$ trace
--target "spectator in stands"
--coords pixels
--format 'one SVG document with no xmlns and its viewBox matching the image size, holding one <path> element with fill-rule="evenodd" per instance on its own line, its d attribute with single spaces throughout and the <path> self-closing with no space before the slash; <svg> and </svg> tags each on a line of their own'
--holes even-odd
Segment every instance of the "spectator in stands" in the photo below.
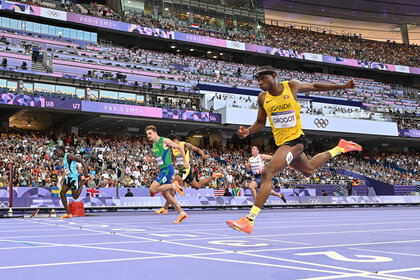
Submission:
<svg viewBox="0 0 420 280">
<path fill-rule="evenodd" d="M 125 197 L 133 197 L 133 193 L 132 193 L 130 188 L 127 189 L 127 194 L 126 192 Z"/>
<path fill-rule="evenodd" d="M 326 190 L 322 190 L 321 192 L 321 196 L 327 196 L 326 192 L 324 191 Z"/>
<path fill-rule="evenodd" d="M 347 182 L 347 194 L 348 196 L 352 196 L 353 194 L 353 183 L 351 180 Z"/>
</svg>

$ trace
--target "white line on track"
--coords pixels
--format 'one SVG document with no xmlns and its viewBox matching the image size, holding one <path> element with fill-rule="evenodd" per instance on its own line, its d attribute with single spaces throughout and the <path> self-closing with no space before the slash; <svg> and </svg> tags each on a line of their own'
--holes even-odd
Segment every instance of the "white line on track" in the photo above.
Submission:
<svg viewBox="0 0 420 280">
<path fill-rule="evenodd" d="M 418 254 L 403 253 L 397 252 L 382 251 L 378 250 L 374 250 L 358 248 L 350 248 L 348 249 L 362 251 L 374 252 L 390 254 L 400 255 L 409 256 L 420 257 L 420 255 Z"/>
<path fill-rule="evenodd" d="M 377 279 L 384 279 L 389 280 L 390 278 L 385 277 L 387 276 L 373 275 L 368 275 L 364 273 L 356 273 L 352 274 L 348 273 L 350 274 L 337 275 L 325 276 L 318 277 L 302 278 L 298 280 L 322 280 L 337 279 L 344 278 L 349 279 L 355 277 L 359 277 Z"/>
<path fill-rule="evenodd" d="M 393 273 L 404 272 L 415 271 L 420 270 L 420 267 L 416 267 L 412 268 L 402 269 L 394 270 L 390 270 L 377 272 L 383 274 Z"/>
<path fill-rule="evenodd" d="M 343 274 L 343 271 L 335 271 L 338 270 L 342 270 L 355 272 L 360 273 L 366 273 L 367 275 L 371 275 L 377 276 L 369 271 L 358 270 L 341 267 L 327 265 L 308 262 L 300 261 L 289 259 L 281 258 L 277 258 L 266 256 L 253 254 L 242 251 L 243 252 L 236 252 L 239 254 L 268 259 L 273 259 L 282 261 L 302 264 L 333 269 L 335 269 L 329 273 L 338 273 Z M 204 249 L 221 252 L 222 253 L 232 253 L 232 251 L 223 249 L 214 248 L 212 247 L 195 245 L 163 240 L 159 240 L 155 239 L 136 236 L 129 235 L 125 234 L 116 234 L 122 236 L 145 240 L 161 242 L 169 244 L 179 245 L 189 247 Z M 87 231 L 96 232 L 104 234 L 110 234 L 110 232 L 103 231 L 90 229 L 85 228 L 81 230 Z M 81 228 L 76 228 L 61 224 L 59 226 L 69 228 L 79 229 Z M 397 276 L 390 276 L 389 274 L 390 279 L 402 279 Z M 213 260 L 221 261 L 220 257 Z M 204 257 L 194 256 L 196 258 L 202 258 Z M 232 260 L 225 260 L 228 261 L 234 261 Z M 42 224 L 42 222 L 37 222 Z M 211 257 L 207 259 L 212 259 Z M 300 268 L 294 267 L 296 269 Z"/>
<path fill-rule="evenodd" d="M 267 241 L 273 242 L 286 243 L 294 244 L 307 245 L 311 245 L 311 243 L 298 242 L 294 241 L 278 240 L 262 238 L 254 238 L 256 237 L 252 238 L 251 239 Z"/>
</svg>

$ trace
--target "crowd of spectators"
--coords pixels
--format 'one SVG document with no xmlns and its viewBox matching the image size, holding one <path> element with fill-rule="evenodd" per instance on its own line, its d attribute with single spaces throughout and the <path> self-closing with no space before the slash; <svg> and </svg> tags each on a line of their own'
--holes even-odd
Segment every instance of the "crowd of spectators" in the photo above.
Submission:
<svg viewBox="0 0 420 280">
<path fill-rule="evenodd" d="M 251 29 L 249 25 L 239 25 L 235 28 L 235 32 L 221 29 L 214 25 L 208 25 L 208 20 L 198 28 L 192 28 L 188 21 L 182 21 L 180 16 L 175 15 L 171 17 L 156 16 L 151 14 L 126 13 L 125 15 L 118 15 L 108 7 L 94 3 L 90 5 L 75 5 L 66 0 L 59 4 L 56 4 L 56 8 L 78 13 L 82 13 L 98 17 L 138 24 L 143 26 L 152 27 L 188 33 L 256 44 L 283 49 L 292 50 L 299 52 L 305 52 L 323 54 L 340 57 L 356 59 L 364 63 L 368 61 L 373 62 L 420 67 L 420 47 L 413 45 L 406 45 L 362 39 L 361 36 L 345 36 L 332 34 L 325 32 L 321 33 L 307 30 L 294 28 L 294 24 L 289 27 L 282 27 L 271 25 L 261 26 L 253 25 Z M 51 8 L 51 2 L 43 1 L 22 0 L 20 1 L 29 4 L 46 6 Z"/>
<path fill-rule="evenodd" d="M 327 163 L 327 166 L 331 167 L 344 169 L 355 172 L 374 179 L 396 185 L 420 185 L 420 165 L 418 154 L 398 154 L 403 160 L 395 160 L 395 154 L 384 154 L 381 155 L 361 157 L 353 155 L 345 155 L 334 158 L 331 162 Z"/>
<path fill-rule="evenodd" d="M 141 82 L 139 70 L 148 72 L 155 77 L 157 73 L 164 89 L 177 88 L 170 84 L 174 81 L 178 83 L 177 91 L 190 91 L 196 84 L 215 84 L 235 87 L 258 88 L 257 82 L 253 78 L 257 65 L 248 65 L 220 60 L 208 59 L 177 53 L 166 53 L 134 48 L 126 48 L 113 45 L 101 45 L 95 48 L 80 49 L 70 46 L 64 48 L 52 47 L 48 49 L 53 52 L 57 65 L 53 73 L 69 75 L 81 75 L 82 68 L 67 66 L 65 72 L 60 72 L 57 68 L 61 69 L 60 60 L 67 60 L 105 66 L 113 66 L 114 71 L 98 71 L 94 68 L 86 75 L 91 78 L 97 78 L 109 80 L 115 79 L 121 82 L 127 82 L 144 88 L 151 87 L 150 83 Z M 413 113 L 413 109 L 405 109 L 417 105 L 415 100 L 418 90 L 413 89 L 405 90 L 399 85 L 390 85 L 368 79 L 354 78 L 358 88 L 344 90 L 310 93 L 310 95 L 319 95 L 344 98 L 353 101 L 359 101 L 383 107 L 389 107 L 390 113 L 398 106 L 400 111 Z M 279 80 L 285 80 L 298 79 L 304 82 L 343 83 L 347 81 L 349 77 L 328 74 L 300 72 L 283 69 L 278 69 Z M 9 44 L 0 44 L 0 48 L 6 51 L 28 53 L 28 41 L 23 42 L 18 40 L 10 40 Z M 18 61 L 18 68 L 23 62 Z"/>
<path fill-rule="evenodd" d="M 62 159 L 56 159 L 53 152 L 56 146 L 65 146 L 70 152 L 79 156 L 88 163 L 90 176 L 87 187 L 148 187 L 158 174 L 157 166 L 153 163 L 143 160 L 152 155 L 151 146 L 144 138 L 124 138 L 113 136 L 100 136 L 96 135 L 56 137 L 52 135 L 38 131 L 32 131 L 20 130 L 15 128 L 1 133 L 0 148 L 0 186 L 7 186 L 9 182 L 9 169 L 11 164 L 13 171 L 12 182 L 14 186 L 60 186 L 64 177 L 64 171 L 62 167 Z M 364 158 L 352 155 L 341 155 L 328 162 L 314 173 L 310 178 L 306 178 L 299 172 L 290 167 L 279 173 L 274 180 L 275 185 L 279 187 L 286 187 L 296 184 L 330 184 L 344 182 L 347 178 L 334 172 L 328 171 L 330 167 L 343 168 L 370 177 L 393 184 L 420 184 L 420 167 L 419 154 L 402 153 L 384 153 Z M 202 149 L 211 156 L 207 161 L 192 152 L 191 159 L 191 165 L 197 180 L 209 176 L 214 172 L 222 172 L 226 177 L 208 186 L 213 187 L 246 187 L 252 179 L 252 175 L 246 171 L 245 164 L 250 155 L 248 147 L 223 147 L 216 144 Z M 266 152 L 270 153 L 274 151 L 272 147 L 267 147 Z"/>
</svg>

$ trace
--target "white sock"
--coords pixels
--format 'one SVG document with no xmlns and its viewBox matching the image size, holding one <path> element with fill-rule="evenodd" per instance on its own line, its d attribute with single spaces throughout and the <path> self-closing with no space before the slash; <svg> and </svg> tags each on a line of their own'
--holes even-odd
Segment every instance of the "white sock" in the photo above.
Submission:
<svg viewBox="0 0 420 280">
<path fill-rule="evenodd" d="M 185 215 L 185 212 L 184 211 L 179 214 L 181 215 Z"/>
</svg>

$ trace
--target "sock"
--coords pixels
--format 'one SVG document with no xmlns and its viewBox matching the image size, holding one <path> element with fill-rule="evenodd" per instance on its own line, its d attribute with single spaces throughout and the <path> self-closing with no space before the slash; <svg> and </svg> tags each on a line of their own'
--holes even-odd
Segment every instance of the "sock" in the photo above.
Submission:
<svg viewBox="0 0 420 280">
<path fill-rule="evenodd" d="M 179 214 L 181 215 L 185 215 L 185 212 L 184 211 Z"/>
<path fill-rule="evenodd" d="M 247 217 L 250 221 L 253 226 L 254 221 L 261 210 L 261 209 L 254 205 L 253 206 L 250 211 L 248 215 L 247 216 Z"/>
<path fill-rule="evenodd" d="M 328 151 L 331 155 L 331 157 L 334 157 L 340 154 L 345 152 L 345 149 L 338 146 L 336 146 L 336 147 Z"/>
</svg>

